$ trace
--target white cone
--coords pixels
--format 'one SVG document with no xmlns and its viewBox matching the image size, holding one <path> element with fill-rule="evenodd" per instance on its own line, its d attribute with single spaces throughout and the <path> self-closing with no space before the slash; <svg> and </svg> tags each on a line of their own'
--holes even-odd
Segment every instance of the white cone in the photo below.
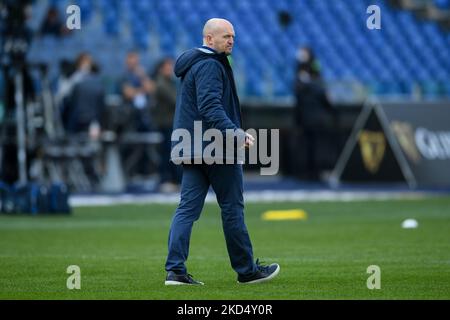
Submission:
<svg viewBox="0 0 450 320">
<path fill-rule="evenodd" d="M 407 229 L 417 228 L 418 226 L 418 222 L 414 219 L 407 219 L 402 222 L 402 228 Z"/>
</svg>

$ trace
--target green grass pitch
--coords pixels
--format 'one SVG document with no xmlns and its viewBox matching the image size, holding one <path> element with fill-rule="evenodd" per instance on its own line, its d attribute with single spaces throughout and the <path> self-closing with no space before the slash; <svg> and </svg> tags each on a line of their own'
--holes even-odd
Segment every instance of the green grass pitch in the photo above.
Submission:
<svg viewBox="0 0 450 320">
<path fill-rule="evenodd" d="M 435 197 L 413 200 L 335 202 L 322 202 L 246 203 L 246 221 L 253 244 L 255 256 L 268 263 L 277 262 L 281 265 L 280 275 L 271 282 L 254 285 L 239 285 L 228 260 L 218 206 L 213 204 L 206 205 L 199 221 L 194 225 L 189 259 L 187 263 L 188 271 L 198 279 L 205 282 L 205 286 L 164 286 L 167 234 L 175 205 L 130 205 L 76 208 L 71 216 L 0 216 L 0 299 L 209 299 L 240 300 L 281 299 L 289 300 L 306 299 L 450 299 L 450 197 Z M 308 214 L 308 219 L 303 221 L 263 221 L 260 216 L 265 210 L 303 208 Z M 78 265 L 81 270 L 81 290 L 68 290 L 65 284 L 70 275 L 65 272 L 69 265 Z M 372 264 L 381 268 L 381 289 L 369 290 L 366 285 L 369 275 L 366 270 Z M 408 218 L 418 219 L 418 229 L 401 229 L 401 222 Z"/>
</svg>

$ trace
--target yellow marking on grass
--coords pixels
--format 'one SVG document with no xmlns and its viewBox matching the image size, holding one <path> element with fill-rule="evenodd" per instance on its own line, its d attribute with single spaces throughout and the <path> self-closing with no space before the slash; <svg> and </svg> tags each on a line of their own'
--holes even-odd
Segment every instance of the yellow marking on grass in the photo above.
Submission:
<svg viewBox="0 0 450 320">
<path fill-rule="evenodd" d="M 270 221 L 271 220 L 306 220 L 307 218 L 307 214 L 304 210 L 298 209 L 294 209 L 292 210 L 273 210 L 267 211 L 263 213 L 262 218 L 264 220 Z"/>
</svg>

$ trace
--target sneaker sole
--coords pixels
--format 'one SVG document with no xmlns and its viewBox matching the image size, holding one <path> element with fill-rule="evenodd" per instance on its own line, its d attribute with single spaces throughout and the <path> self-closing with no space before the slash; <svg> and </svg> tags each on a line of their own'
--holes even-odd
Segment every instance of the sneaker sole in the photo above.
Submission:
<svg viewBox="0 0 450 320">
<path fill-rule="evenodd" d="M 252 284 L 259 283 L 271 280 L 272 279 L 277 276 L 280 270 L 280 266 L 278 265 L 277 264 L 277 269 L 269 276 L 268 277 L 255 280 L 246 282 L 240 282 L 238 281 L 239 284 Z"/>
<path fill-rule="evenodd" d="M 203 285 L 205 284 L 201 282 L 197 284 L 193 284 L 182 282 L 170 280 L 166 280 L 165 283 L 166 286 L 173 285 Z"/>
</svg>

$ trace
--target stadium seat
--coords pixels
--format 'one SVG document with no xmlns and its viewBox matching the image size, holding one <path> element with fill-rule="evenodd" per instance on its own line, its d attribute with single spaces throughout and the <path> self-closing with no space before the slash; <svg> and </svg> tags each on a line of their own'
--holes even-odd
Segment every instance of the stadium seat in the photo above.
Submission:
<svg viewBox="0 0 450 320">
<path fill-rule="evenodd" d="M 293 75 L 293 70 L 296 51 L 300 45 L 307 45 L 314 49 L 322 65 L 324 79 L 336 81 L 350 79 L 367 84 L 378 93 L 397 91 L 404 93 L 417 82 L 435 79 L 440 83 L 450 82 L 450 35 L 433 22 L 418 20 L 413 13 L 391 7 L 386 0 L 376 1 L 382 11 L 382 30 L 369 30 L 365 27 L 367 16 L 366 9 L 372 2 L 367 0 L 350 3 L 345 0 L 316 0 L 312 1 L 262 0 L 258 1 L 246 0 L 219 1 L 212 6 L 208 0 L 144 0 L 140 1 L 126 0 L 99 0 L 95 2 L 87 0 L 76 0 L 82 11 L 86 24 L 94 23 L 91 18 L 96 9 L 102 18 L 104 36 L 102 47 L 118 39 L 128 47 L 136 47 L 150 52 L 153 57 L 163 54 L 175 55 L 187 48 L 200 45 L 203 23 L 210 17 L 221 16 L 229 19 L 233 22 L 237 36 L 234 56 L 247 80 L 245 96 L 258 95 L 291 95 Z M 102 38 L 96 30 L 96 35 L 79 43 L 95 52 L 98 42 L 89 40 Z M 291 14 L 291 24 L 283 27 L 279 22 L 279 13 L 283 11 Z M 435 5 L 442 9 L 448 8 L 449 0 L 433 0 Z M 48 4 L 54 4 L 63 9 L 64 1 L 48 0 Z M 426 89 L 431 93 L 436 92 L 448 95 L 448 89 L 437 90 Z M 40 42 L 37 45 L 52 49 L 52 44 Z M 262 75 L 264 71 L 272 79 L 266 80 Z M 114 67 L 107 67 L 106 72 L 114 72 Z M 276 83 L 272 88 L 265 83 Z M 388 80 L 395 85 L 385 85 Z M 34 57 L 39 56 L 37 48 Z M 37 2 L 35 6 L 43 5 Z"/>
</svg>

